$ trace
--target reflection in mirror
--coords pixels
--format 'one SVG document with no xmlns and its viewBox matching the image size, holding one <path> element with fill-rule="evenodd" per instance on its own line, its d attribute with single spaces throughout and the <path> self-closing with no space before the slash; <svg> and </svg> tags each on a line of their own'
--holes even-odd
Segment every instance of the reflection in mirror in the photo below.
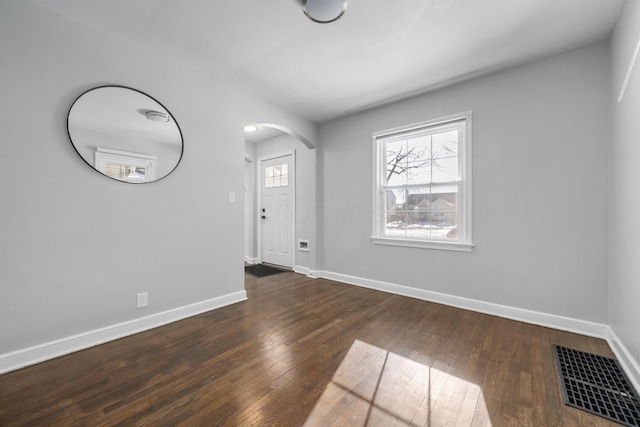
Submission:
<svg viewBox="0 0 640 427">
<path fill-rule="evenodd" d="M 120 86 L 103 86 L 89 90 L 76 99 L 69 111 L 67 125 L 69 136 L 76 151 L 93 168 L 104 175 L 117 180 L 130 183 L 144 183 L 159 180 L 170 174 L 177 166 L 181 159 L 183 151 L 183 138 L 179 126 L 169 111 L 155 99 L 137 90 Z"/>
</svg>

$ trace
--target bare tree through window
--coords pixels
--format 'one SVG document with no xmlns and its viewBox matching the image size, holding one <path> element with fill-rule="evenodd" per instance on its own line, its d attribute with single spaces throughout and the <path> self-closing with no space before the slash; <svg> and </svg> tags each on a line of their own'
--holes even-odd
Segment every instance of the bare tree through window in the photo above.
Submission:
<svg viewBox="0 0 640 427">
<path fill-rule="evenodd" d="M 470 250 L 471 232 L 471 194 L 470 190 L 471 152 L 471 111 L 374 133 L 376 164 L 374 203 L 374 243 L 448 249 L 456 245 L 454 250 Z"/>
<path fill-rule="evenodd" d="M 421 171 L 429 167 L 438 170 L 443 171 L 445 167 L 439 163 L 441 159 L 457 156 L 457 152 L 454 148 L 458 141 L 451 139 L 448 144 L 442 144 L 437 150 L 429 149 L 425 147 L 414 146 L 409 148 L 407 144 L 399 145 L 398 149 L 387 148 L 386 152 L 387 156 L 387 182 L 389 182 L 394 175 L 406 175 L 409 181 Z"/>
</svg>

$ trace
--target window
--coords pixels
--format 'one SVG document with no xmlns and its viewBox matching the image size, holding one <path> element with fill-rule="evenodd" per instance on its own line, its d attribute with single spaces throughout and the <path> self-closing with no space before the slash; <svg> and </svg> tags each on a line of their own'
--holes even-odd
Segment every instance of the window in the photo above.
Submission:
<svg viewBox="0 0 640 427">
<path fill-rule="evenodd" d="M 267 167 L 265 169 L 266 178 L 265 181 L 265 187 L 268 188 L 280 187 L 284 187 L 288 186 L 288 164 L 284 164 L 275 166 Z"/>
<path fill-rule="evenodd" d="M 380 244 L 467 251 L 472 249 L 471 230 L 471 111 L 464 113 L 374 133 L 375 153 L 374 218 L 373 243 Z"/>
<path fill-rule="evenodd" d="M 95 168 L 100 172 L 114 179 L 127 182 L 136 183 L 155 181 L 156 157 L 143 154 L 115 150 L 98 147 L 95 152 Z"/>
</svg>

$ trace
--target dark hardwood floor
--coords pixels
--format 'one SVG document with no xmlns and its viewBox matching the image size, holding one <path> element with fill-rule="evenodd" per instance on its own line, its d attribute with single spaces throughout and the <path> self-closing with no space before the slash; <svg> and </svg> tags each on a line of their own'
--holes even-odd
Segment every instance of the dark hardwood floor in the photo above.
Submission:
<svg viewBox="0 0 640 427">
<path fill-rule="evenodd" d="M 613 357 L 605 341 L 398 296 L 290 273 L 258 279 L 246 275 L 246 287 L 250 300 L 0 376 L 0 426 L 36 425 L 49 426 L 89 425 L 320 426 L 612 426 L 617 424 L 563 405 L 552 352 L 552 343 Z"/>
</svg>

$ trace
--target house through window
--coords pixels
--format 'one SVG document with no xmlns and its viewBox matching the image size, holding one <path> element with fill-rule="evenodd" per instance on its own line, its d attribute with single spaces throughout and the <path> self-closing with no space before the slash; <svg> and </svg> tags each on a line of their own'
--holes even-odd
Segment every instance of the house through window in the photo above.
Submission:
<svg viewBox="0 0 640 427">
<path fill-rule="evenodd" d="M 374 133 L 376 169 L 375 180 L 375 198 L 373 243 L 471 251 L 471 111 L 459 114 L 407 126 Z"/>
</svg>

